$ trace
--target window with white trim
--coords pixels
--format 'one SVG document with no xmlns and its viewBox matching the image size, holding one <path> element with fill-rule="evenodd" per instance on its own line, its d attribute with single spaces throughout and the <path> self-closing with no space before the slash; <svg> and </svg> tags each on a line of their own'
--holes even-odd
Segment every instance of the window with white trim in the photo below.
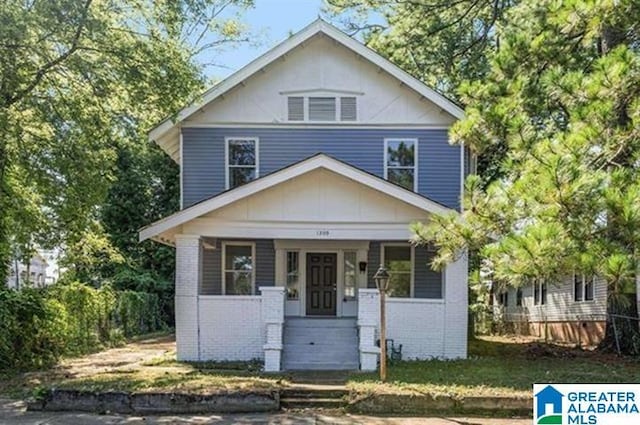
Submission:
<svg viewBox="0 0 640 425">
<path fill-rule="evenodd" d="M 385 139 L 384 144 L 384 176 L 386 180 L 410 190 L 417 191 L 417 139 Z"/>
<path fill-rule="evenodd" d="M 390 275 L 388 296 L 392 297 L 410 298 L 413 274 L 413 263 L 412 248 L 409 244 L 403 245 L 390 244 L 382 246 L 382 262 L 387 269 Z"/>
<path fill-rule="evenodd" d="M 258 138 L 226 138 L 226 187 L 229 189 L 242 185 L 258 177 Z"/>
<path fill-rule="evenodd" d="M 298 300 L 299 298 L 300 285 L 299 266 L 299 251 L 286 251 L 287 271 L 286 279 L 287 299 L 290 300 Z"/>
<path fill-rule="evenodd" d="M 357 255 L 356 251 L 344 251 L 344 300 L 353 300 L 356 298 L 357 282 L 357 268 L 356 270 Z"/>
<path fill-rule="evenodd" d="M 594 280 L 593 276 L 589 276 L 582 274 L 574 274 L 574 302 L 588 301 L 592 301 L 594 298 Z"/>
<path fill-rule="evenodd" d="M 516 289 L 516 306 L 520 307 L 521 306 L 523 305 L 523 291 L 520 287 Z"/>
<path fill-rule="evenodd" d="M 225 295 L 251 295 L 255 293 L 255 277 L 254 273 L 255 267 L 255 247 L 253 244 L 235 243 L 225 243 L 223 246 L 223 286 Z"/>
</svg>

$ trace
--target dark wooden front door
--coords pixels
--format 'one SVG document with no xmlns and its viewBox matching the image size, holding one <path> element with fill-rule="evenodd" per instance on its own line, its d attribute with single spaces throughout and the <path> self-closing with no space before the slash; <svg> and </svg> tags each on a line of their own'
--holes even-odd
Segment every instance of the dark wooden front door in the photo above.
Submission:
<svg viewBox="0 0 640 425">
<path fill-rule="evenodd" d="M 306 280 L 306 315 L 336 315 L 337 272 L 337 254 L 327 253 L 307 253 Z"/>
</svg>

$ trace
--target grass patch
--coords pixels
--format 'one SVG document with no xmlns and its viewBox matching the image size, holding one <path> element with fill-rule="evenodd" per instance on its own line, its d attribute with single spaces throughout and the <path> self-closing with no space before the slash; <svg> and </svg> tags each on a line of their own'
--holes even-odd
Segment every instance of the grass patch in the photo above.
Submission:
<svg viewBox="0 0 640 425">
<path fill-rule="evenodd" d="M 390 366 L 388 373 L 388 382 L 384 384 L 379 381 L 377 373 L 358 374 L 351 377 L 347 385 L 361 393 L 425 393 L 458 396 L 488 396 L 492 395 L 530 397 L 533 383 L 615 383 L 640 381 L 640 362 L 634 359 L 618 357 L 563 347 L 549 346 L 536 343 L 517 343 L 501 338 L 483 338 L 470 342 L 468 359 L 451 361 L 434 360 L 430 361 L 410 361 L 397 363 Z"/>
<path fill-rule="evenodd" d="M 83 357 L 66 360 L 51 369 L 28 372 L 6 372 L 0 375 L 0 395 L 12 398 L 25 398 L 51 388 L 71 389 L 92 391 L 165 392 L 185 392 L 207 394 L 229 391 L 254 391 L 278 389 L 283 383 L 284 377 L 262 373 L 262 363 L 258 361 L 242 362 L 177 362 L 176 357 L 175 346 L 165 333 L 154 333 L 138 339 L 122 349 L 110 350 Z"/>
<path fill-rule="evenodd" d="M 243 375 L 212 371 L 205 372 L 183 368 L 147 368 L 137 371 L 128 371 L 104 373 L 85 378 L 64 380 L 57 383 L 57 388 L 96 391 L 110 391 L 149 392 L 162 391 L 207 394 L 229 391 L 246 391 L 275 389 L 279 387 L 278 379 L 271 377 L 263 377 L 259 375 Z"/>
</svg>

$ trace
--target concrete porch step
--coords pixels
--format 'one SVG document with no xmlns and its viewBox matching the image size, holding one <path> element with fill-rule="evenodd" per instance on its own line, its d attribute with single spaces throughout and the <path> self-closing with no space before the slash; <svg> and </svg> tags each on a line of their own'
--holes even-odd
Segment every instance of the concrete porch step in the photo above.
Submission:
<svg viewBox="0 0 640 425">
<path fill-rule="evenodd" d="M 302 398 L 306 399 L 313 398 L 317 399 L 342 398 L 346 396 L 349 393 L 344 385 L 299 384 L 294 384 L 280 391 L 281 398 Z"/>
<path fill-rule="evenodd" d="M 359 366 L 359 361 L 325 361 L 293 360 L 287 360 L 285 359 L 283 363 L 285 370 L 297 370 L 301 371 L 322 370 L 358 370 Z"/>
<path fill-rule="evenodd" d="M 290 328 L 356 328 L 357 322 L 357 318 L 342 318 L 332 317 L 328 318 L 304 317 L 286 317 L 284 325 L 285 329 Z"/>
<path fill-rule="evenodd" d="M 343 407 L 347 404 L 345 400 L 332 398 L 282 398 L 280 401 L 281 407 L 289 409 L 312 409 L 321 408 L 338 409 Z"/>
</svg>

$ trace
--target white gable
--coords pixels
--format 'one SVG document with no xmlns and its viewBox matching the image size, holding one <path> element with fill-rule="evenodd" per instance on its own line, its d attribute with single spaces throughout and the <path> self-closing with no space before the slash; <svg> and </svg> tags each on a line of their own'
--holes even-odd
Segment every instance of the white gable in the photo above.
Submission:
<svg viewBox="0 0 640 425">
<path fill-rule="evenodd" d="M 246 80 L 240 85 L 218 98 L 184 121 L 185 126 L 196 124 L 253 123 L 267 124 L 287 123 L 287 96 L 355 96 L 357 100 L 357 124 L 409 124 L 433 126 L 449 126 L 455 121 L 454 117 L 385 71 L 344 46 L 320 33 L 305 43 Z"/>
<path fill-rule="evenodd" d="M 177 233 L 192 233 L 207 236 L 242 237 L 313 238 L 314 232 L 321 232 L 318 236 L 324 235 L 318 225 L 336 230 L 331 236 L 335 239 L 353 239 L 353 229 L 360 228 L 361 235 L 382 240 L 391 239 L 409 239 L 408 223 L 414 220 L 424 220 L 434 213 L 447 214 L 455 211 L 410 191 L 323 154 L 319 154 L 312 157 L 191 206 L 140 230 L 140 241 L 152 238 L 170 244 Z"/>
<path fill-rule="evenodd" d="M 177 113 L 175 118 L 168 118 L 156 126 L 148 136 L 154 141 L 177 162 L 180 162 L 180 125 L 215 125 L 241 123 L 276 124 L 284 122 L 285 96 L 291 89 L 319 95 L 347 93 L 363 97 L 363 108 L 361 117 L 357 122 L 341 123 L 341 125 L 388 124 L 449 126 L 455 119 L 463 118 L 464 112 L 455 104 L 373 51 L 326 22 L 319 19 L 292 36 L 203 94 L 200 100 L 187 106 Z M 277 75 L 266 76 L 261 84 L 257 83 L 260 74 L 277 73 L 273 67 L 289 76 L 288 80 Z M 290 65 L 295 60 L 301 65 L 303 72 Z M 253 85 L 251 90 L 243 90 L 249 84 Z M 297 54 L 306 49 L 306 54 Z"/>
<path fill-rule="evenodd" d="M 376 190 L 370 188 L 326 169 L 317 169 L 263 191 L 237 201 L 225 207 L 203 216 L 204 218 L 219 219 L 231 221 L 256 221 L 313 222 L 317 223 L 330 222 L 357 223 L 369 222 L 374 223 L 408 223 L 415 220 L 425 220 L 428 216 L 427 212 Z"/>
</svg>

